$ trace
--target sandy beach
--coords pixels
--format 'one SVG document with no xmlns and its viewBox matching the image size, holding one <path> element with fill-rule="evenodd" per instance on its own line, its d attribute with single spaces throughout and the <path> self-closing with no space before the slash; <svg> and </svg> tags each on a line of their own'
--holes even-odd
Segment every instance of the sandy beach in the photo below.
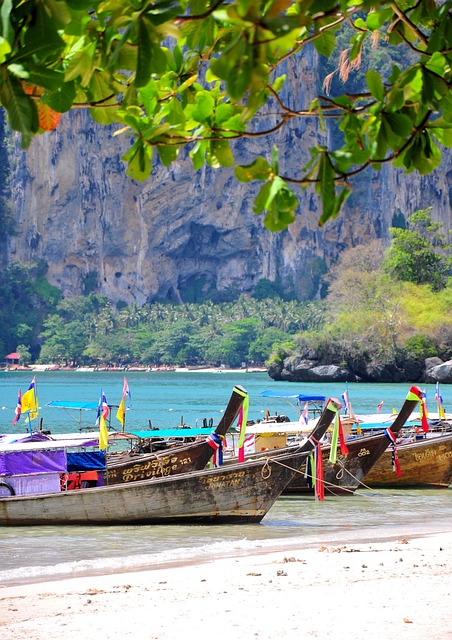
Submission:
<svg viewBox="0 0 452 640">
<path fill-rule="evenodd" d="M 341 640 L 357 637 L 369 640 L 426 640 L 452 639 L 452 620 L 450 612 L 452 589 L 452 534 L 444 532 L 423 537 L 404 537 L 391 540 L 290 549 L 263 553 L 254 542 L 248 556 L 223 559 L 207 558 L 203 563 L 158 567 L 145 571 L 88 577 L 0 588 L 0 640 L 63 640 L 97 639 L 108 640 L 142 638 L 148 640 L 203 639 L 266 640 L 284 638 L 315 638 Z"/>
</svg>

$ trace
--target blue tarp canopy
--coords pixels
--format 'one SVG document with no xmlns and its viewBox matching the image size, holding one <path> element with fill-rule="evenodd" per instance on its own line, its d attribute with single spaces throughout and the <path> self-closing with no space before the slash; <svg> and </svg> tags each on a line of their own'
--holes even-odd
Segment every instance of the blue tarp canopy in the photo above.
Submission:
<svg viewBox="0 0 452 640">
<path fill-rule="evenodd" d="M 77 471 L 102 470 L 106 468 L 106 456 L 104 451 L 94 451 L 92 452 L 81 452 L 67 453 L 67 468 L 68 472 Z"/>
<path fill-rule="evenodd" d="M 320 395 L 310 395 L 300 394 L 292 392 L 277 391 L 271 390 L 267 390 L 262 392 L 261 392 L 260 396 L 263 397 L 286 398 L 296 398 L 299 402 L 311 401 L 326 402 L 326 396 Z"/>
<path fill-rule="evenodd" d="M 95 410 L 98 406 L 98 402 L 81 402 L 73 401 L 75 402 L 69 401 L 51 401 L 45 405 L 49 407 L 54 407 L 67 409 L 90 410 Z"/>
</svg>

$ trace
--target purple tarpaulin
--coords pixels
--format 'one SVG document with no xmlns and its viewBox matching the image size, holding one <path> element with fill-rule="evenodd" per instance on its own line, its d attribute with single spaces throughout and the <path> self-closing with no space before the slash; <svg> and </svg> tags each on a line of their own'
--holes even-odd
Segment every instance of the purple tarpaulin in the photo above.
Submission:
<svg viewBox="0 0 452 640">
<path fill-rule="evenodd" d="M 12 452 L 0 452 L 0 476 L 5 475 L 13 475 L 39 473 L 58 472 L 66 472 L 66 450 L 50 450 L 48 451 L 34 451 Z"/>
</svg>

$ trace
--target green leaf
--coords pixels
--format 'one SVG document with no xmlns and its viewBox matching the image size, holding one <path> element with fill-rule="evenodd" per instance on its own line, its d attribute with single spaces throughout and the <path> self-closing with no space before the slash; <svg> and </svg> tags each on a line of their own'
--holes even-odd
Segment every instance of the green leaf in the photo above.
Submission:
<svg viewBox="0 0 452 640">
<path fill-rule="evenodd" d="M 383 101 L 385 93 L 384 87 L 382 82 L 381 75 L 373 69 L 369 69 L 365 75 L 367 85 L 371 93 L 379 102 Z"/>
<path fill-rule="evenodd" d="M 286 80 L 286 76 L 285 74 L 276 78 L 271 85 L 272 89 L 277 93 L 282 89 L 284 84 Z"/>
<path fill-rule="evenodd" d="M 362 18 L 357 18 L 354 22 L 354 26 L 359 29 L 366 29 L 368 28 L 366 24 Z"/>
<path fill-rule="evenodd" d="M 168 60 L 164 50 L 157 44 L 152 43 L 150 52 L 151 58 L 151 72 L 158 74 L 163 74 L 167 71 L 168 67 Z"/>
<path fill-rule="evenodd" d="M 389 126 L 392 131 L 397 137 L 406 138 L 410 135 L 414 128 L 414 124 L 410 118 L 406 115 L 398 113 L 387 112 L 383 112 L 382 115 L 385 119 Z"/>
<path fill-rule="evenodd" d="M 245 57 L 237 67 L 235 73 L 231 73 L 227 81 L 227 90 L 232 99 L 237 101 L 241 99 L 249 88 L 252 71 L 252 62 L 249 58 Z"/>
<path fill-rule="evenodd" d="M 227 140 L 211 140 L 211 160 L 215 162 L 215 166 L 220 166 L 229 167 L 234 164 L 234 158 Z"/>
<path fill-rule="evenodd" d="M 201 123 L 206 123 L 208 119 L 212 117 L 215 105 L 215 101 L 213 97 L 210 92 L 206 91 L 202 91 L 197 93 L 196 99 L 197 103 L 193 110 L 192 115 L 193 119 Z"/>
<path fill-rule="evenodd" d="M 437 51 L 426 61 L 425 67 L 434 73 L 442 77 L 444 77 L 446 73 L 446 69 L 450 74 L 450 66 L 446 59 L 444 55 Z"/>
<path fill-rule="evenodd" d="M 10 74 L 4 72 L 2 77 L 3 81 L 0 87 L 0 101 L 6 109 L 11 127 L 15 130 L 20 132 L 22 136 L 22 148 L 28 147 L 34 134 L 37 133 L 39 126 L 36 106 L 33 100 L 25 93 L 19 80 Z"/>
<path fill-rule="evenodd" d="M 62 113 L 69 111 L 73 105 L 76 95 L 75 82 L 65 82 L 58 90 L 50 92 L 45 91 L 42 97 L 42 101 L 55 111 Z"/>
<path fill-rule="evenodd" d="M 19 55 L 14 57 L 16 60 L 23 57 L 36 56 L 42 61 L 54 60 L 58 59 L 60 53 L 64 48 L 65 44 L 58 32 L 58 25 L 48 14 L 44 3 L 35 3 L 36 10 L 32 21 L 25 33 L 24 40 L 25 46 L 20 49 Z"/>
<path fill-rule="evenodd" d="M 276 203 L 268 210 L 268 211 L 264 219 L 264 224 L 267 229 L 272 232 L 279 232 L 285 230 L 289 225 L 295 221 L 295 216 L 292 210 L 279 210 Z"/>
<path fill-rule="evenodd" d="M 437 139 L 440 144 L 448 148 L 452 147 L 452 129 L 448 129 L 434 128 L 432 131 L 433 136 Z"/>
<path fill-rule="evenodd" d="M 178 149 L 177 145 L 166 145 L 164 146 L 158 146 L 157 149 L 158 154 L 164 166 L 170 166 L 171 163 L 177 159 L 178 153 Z"/>
<path fill-rule="evenodd" d="M 210 67 L 210 71 L 218 78 L 224 80 L 228 80 L 230 74 L 234 72 L 235 66 L 245 53 L 245 42 L 243 37 L 239 36 L 228 49 L 227 48 L 219 58 L 211 60 Z"/>
<path fill-rule="evenodd" d="M 274 146 L 273 144 L 272 151 L 272 171 L 276 176 L 279 172 L 279 156 L 278 149 L 275 144 Z"/>
<path fill-rule="evenodd" d="M 322 204 L 323 216 L 325 219 L 329 219 L 333 215 L 335 200 L 335 182 L 334 184 L 335 174 L 327 152 L 324 152 L 320 157 L 317 177 L 316 190 L 320 196 Z"/>
<path fill-rule="evenodd" d="M 429 124 L 428 127 L 433 136 L 444 146 L 448 147 L 452 147 L 452 122 L 448 122 L 443 118 L 439 118 Z"/>
<path fill-rule="evenodd" d="M 352 47 L 349 56 L 350 61 L 353 62 L 361 53 L 363 44 L 366 37 L 368 33 L 360 32 L 351 38 L 350 42 L 352 43 Z"/>
<path fill-rule="evenodd" d="M 347 185 L 339 192 L 338 196 L 335 196 L 331 206 L 326 210 L 324 209 L 319 219 L 319 227 L 323 226 L 329 219 L 335 219 L 340 212 L 343 205 L 351 193 L 351 187 Z"/>
<path fill-rule="evenodd" d="M 64 74 L 63 72 L 30 63 L 27 63 L 28 78 L 28 82 L 51 91 L 59 89 L 62 85 L 64 81 Z"/>
<path fill-rule="evenodd" d="M 330 57 L 335 48 L 336 38 L 334 32 L 331 30 L 325 30 L 317 37 L 312 41 L 318 53 L 326 57 Z"/>
<path fill-rule="evenodd" d="M 14 42 L 15 34 L 14 30 L 11 25 L 10 16 L 13 7 L 12 4 L 12 0 L 4 0 L 1 5 L 0 14 L 1 32 L 3 37 L 0 37 L 0 63 L 3 62 L 1 58 L 1 42 L 4 38 L 8 43 L 9 45 L 13 46 Z M 11 51 L 11 48 L 8 50 Z"/>
<path fill-rule="evenodd" d="M 131 148 L 122 158 L 123 160 L 128 162 L 128 166 L 126 170 L 127 175 L 133 179 L 138 181 L 142 181 L 148 178 L 151 170 L 151 162 L 142 140 L 137 140 Z"/>
<path fill-rule="evenodd" d="M 150 53 L 152 46 L 152 42 L 145 19 L 140 19 L 138 22 L 138 45 L 137 64 L 135 82 L 136 87 L 144 87 L 150 79 L 151 75 L 151 58 Z"/>
<path fill-rule="evenodd" d="M 250 182 L 256 180 L 261 180 L 259 181 L 267 180 L 272 174 L 272 169 L 268 162 L 263 157 L 258 157 L 254 162 L 248 165 L 244 165 L 236 166 L 234 172 L 237 178 L 242 182 Z"/>
<path fill-rule="evenodd" d="M 11 52 L 11 48 L 8 42 L 1 35 L 0 38 L 0 64 L 3 64 L 7 58 L 8 54 Z"/>
<path fill-rule="evenodd" d="M 205 141 L 198 141 L 190 153 L 190 157 L 192 158 L 194 169 L 198 170 L 204 165 L 204 161 L 208 143 Z"/>
<path fill-rule="evenodd" d="M 256 214 L 261 214 L 267 207 L 268 205 L 270 190 L 271 192 L 272 182 L 270 181 L 264 184 L 261 188 L 258 194 L 255 199 L 254 203 L 253 212 Z"/>
<path fill-rule="evenodd" d="M 366 23 L 367 28 L 373 31 L 377 30 L 386 22 L 392 18 L 393 14 L 393 10 L 389 7 L 384 7 L 381 9 L 367 14 Z"/>
</svg>

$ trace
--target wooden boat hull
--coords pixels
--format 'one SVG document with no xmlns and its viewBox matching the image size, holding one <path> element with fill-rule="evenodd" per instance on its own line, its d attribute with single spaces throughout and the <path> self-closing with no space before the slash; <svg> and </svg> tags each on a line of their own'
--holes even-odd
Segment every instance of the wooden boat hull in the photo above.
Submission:
<svg viewBox="0 0 452 640">
<path fill-rule="evenodd" d="M 392 450 L 386 450 L 370 471 L 365 478 L 365 485 L 374 488 L 448 488 L 452 483 L 452 433 L 432 437 L 410 443 L 396 446 L 402 475 L 398 477 L 392 468 Z"/>
<path fill-rule="evenodd" d="M 214 450 L 205 438 L 203 441 L 177 446 L 155 453 L 139 455 L 132 457 L 124 453 L 124 460 L 109 461 L 104 477 L 104 483 L 110 485 L 132 482 L 158 477 L 164 477 L 204 469 L 214 454 Z M 221 436 L 225 435 L 237 417 L 247 392 L 241 386 L 235 386 L 232 392 L 230 400 L 218 425 L 214 431 Z"/>
<path fill-rule="evenodd" d="M 306 442 L 298 448 L 293 447 L 292 451 L 274 458 L 268 456 L 255 460 L 204 470 L 107 486 L 52 493 L 6 497 L 0 499 L 0 526 L 68 525 L 170 524 L 201 523 L 208 524 L 260 522 L 287 485 L 311 450 L 318 446 L 318 442 L 330 425 L 340 404 L 337 400 L 331 400 L 320 417 L 317 425 Z"/>
<path fill-rule="evenodd" d="M 336 495 L 352 495 L 361 484 L 369 471 L 376 463 L 388 446 L 388 438 L 383 433 L 359 438 L 347 442 L 348 454 L 342 455 L 338 447 L 337 459 L 334 464 L 329 461 L 331 445 L 322 445 L 322 451 L 324 474 L 324 482 L 325 494 Z M 300 494 L 313 494 L 314 490 L 311 486 L 310 479 L 305 477 L 306 465 L 304 464 L 285 489 L 283 493 Z"/>
<path fill-rule="evenodd" d="M 390 442 L 389 437 L 383 431 L 373 435 L 347 440 L 348 453 L 342 454 L 338 445 L 337 449 L 336 462 L 333 463 L 329 461 L 331 448 L 329 444 L 322 447 L 323 469 L 323 477 L 325 494 L 340 495 L 352 495 L 358 487 L 362 485 L 366 477 L 387 449 Z M 420 390 L 413 386 L 398 415 L 391 426 L 392 433 L 397 434 L 403 426 L 416 405 L 421 394 Z M 285 489 L 284 493 L 302 494 L 307 493 L 314 493 L 311 478 L 305 477 L 307 468 L 303 467 Z"/>
<path fill-rule="evenodd" d="M 276 460 L 266 459 L 173 476 L 74 491 L 28 496 L 13 496 L 0 499 L 0 526 L 71 525 L 189 524 L 256 523 L 261 521 L 291 479 L 307 453 L 295 451 Z"/>
</svg>

